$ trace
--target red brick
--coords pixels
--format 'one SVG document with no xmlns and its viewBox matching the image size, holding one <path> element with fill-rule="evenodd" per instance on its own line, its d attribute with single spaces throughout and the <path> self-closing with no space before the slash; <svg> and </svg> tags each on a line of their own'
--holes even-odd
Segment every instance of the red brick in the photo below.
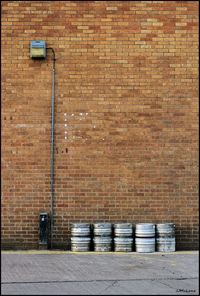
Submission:
<svg viewBox="0 0 200 296">
<path fill-rule="evenodd" d="M 140 222 L 174 222 L 177 230 L 177 249 L 198 248 L 198 37 L 198 1 L 162 1 L 156 4 L 152 1 L 76 1 L 2 1 L 2 197 L 2 246 L 6 248 L 30 248 L 38 246 L 38 216 L 40 211 L 50 212 L 51 199 L 50 190 L 51 97 L 51 72 L 52 62 L 50 52 L 44 61 L 32 61 L 29 56 L 29 41 L 36 39 L 44 39 L 49 47 L 53 47 L 56 53 L 55 147 L 55 215 L 54 242 L 65 247 L 70 235 L 70 223 L 77 221 L 107 221 L 114 222 L 127 221 L 134 224 Z"/>
</svg>

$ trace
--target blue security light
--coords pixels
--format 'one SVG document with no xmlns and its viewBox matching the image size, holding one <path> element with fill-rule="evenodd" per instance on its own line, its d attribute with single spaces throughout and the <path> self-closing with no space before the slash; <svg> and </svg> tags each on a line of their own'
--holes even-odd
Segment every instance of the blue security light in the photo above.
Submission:
<svg viewBox="0 0 200 296">
<path fill-rule="evenodd" d="M 46 58 L 46 42 L 42 40 L 34 40 L 36 41 L 31 41 L 30 46 L 30 57 L 36 59 Z"/>
</svg>

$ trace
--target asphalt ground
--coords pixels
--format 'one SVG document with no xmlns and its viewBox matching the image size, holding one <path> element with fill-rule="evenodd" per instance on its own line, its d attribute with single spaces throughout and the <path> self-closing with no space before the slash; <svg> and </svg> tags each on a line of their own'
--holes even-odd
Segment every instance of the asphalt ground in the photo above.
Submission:
<svg viewBox="0 0 200 296">
<path fill-rule="evenodd" d="M 1 251 L 1 294 L 4 295 L 199 295 L 199 255 L 198 251 L 181 251 L 170 253 L 140 253 L 132 252 L 128 253 L 110 252 L 82 252 L 60 251 L 37 251 Z"/>
</svg>

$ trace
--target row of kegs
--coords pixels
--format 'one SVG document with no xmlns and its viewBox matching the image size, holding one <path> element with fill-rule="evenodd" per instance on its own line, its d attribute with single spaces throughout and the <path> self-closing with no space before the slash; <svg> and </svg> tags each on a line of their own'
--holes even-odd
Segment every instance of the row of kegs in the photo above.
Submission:
<svg viewBox="0 0 200 296">
<path fill-rule="evenodd" d="M 119 223 L 115 224 L 109 223 L 97 223 L 93 224 L 85 223 L 74 223 L 71 227 L 71 251 L 98 251 L 102 252 L 107 251 L 130 252 L 134 251 L 148 253 L 157 251 L 160 252 L 175 252 L 175 225 L 172 223 L 162 223 L 158 224 L 148 223 L 139 223 L 134 226 L 130 223 Z"/>
</svg>

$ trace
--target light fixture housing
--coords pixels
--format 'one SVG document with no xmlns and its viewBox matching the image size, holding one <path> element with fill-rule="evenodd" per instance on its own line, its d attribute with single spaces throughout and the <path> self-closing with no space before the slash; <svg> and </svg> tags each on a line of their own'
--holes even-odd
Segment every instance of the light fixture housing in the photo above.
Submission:
<svg viewBox="0 0 200 296">
<path fill-rule="evenodd" d="M 30 57 L 34 59 L 42 59 L 46 58 L 46 42 L 42 40 L 33 40 L 35 41 L 31 41 L 30 46 Z"/>
</svg>

